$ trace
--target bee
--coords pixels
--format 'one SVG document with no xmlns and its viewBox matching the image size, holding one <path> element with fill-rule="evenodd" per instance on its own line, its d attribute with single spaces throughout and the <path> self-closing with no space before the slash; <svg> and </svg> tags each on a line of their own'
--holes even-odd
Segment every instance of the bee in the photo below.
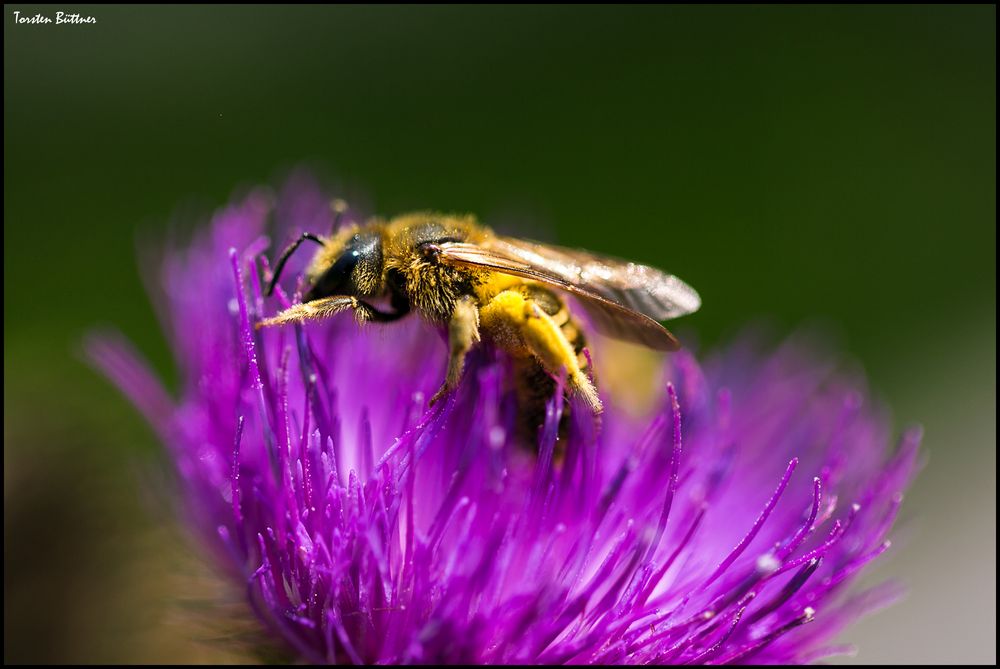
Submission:
<svg viewBox="0 0 1000 669">
<path fill-rule="evenodd" d="M 530 410 L 544 417 L 545 402 L 555 390 L 554 376 L 566 373 L 566 393 L 581 397 L 594 414 L 601 413 L 602 403 L 591 380 L 584 331 L 562 297 L 571 294 L 599 333 L 666 352 L 680 348 L 677 339 L 658 322 L 691 313 L 700 308 L 699 294 L 678 278 L 648 266 L 580 251 L 498 235 L 472 217 L 415 212 L 388 220 L 374 219 L 363 225 L 346 225 L 327 238 L 305 232 L 285 249 L 277 261 L 266 291 L 270 297 L 289 257 L 306 241 L 320 245 L 306 271 L 308 287 L 302 301 L 257 324 L 258 328 L 322 319 L 350 309 L 359 322 L 393 322 L 413 312 L 447 330 L 449 353 L 444 382 L 431 401 L 432 405 L 458 386 L 467 354 L 478 343 L 485 340 L 510 355 L 514 362 L 518 393 Z"/>
</svg>

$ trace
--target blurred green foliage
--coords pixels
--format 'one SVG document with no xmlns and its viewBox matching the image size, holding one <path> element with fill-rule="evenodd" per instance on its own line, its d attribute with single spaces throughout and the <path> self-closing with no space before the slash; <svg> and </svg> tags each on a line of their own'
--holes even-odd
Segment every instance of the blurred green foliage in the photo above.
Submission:
<svg viewBox="0 0 1000 669">
<path fill-rule="evenodd" d="M 7 6 L 4 10 L 4 453 L 5 487 L 5 629 L 23 640 L 5 644 L 5 659 L 40 661 L 157 659 L 77 635 L 34 647 L 40 630 L 73 629 L 78 582 L 100 578 L 108 554 L 105 523 L 142 528 L 142 512 L 130 507 L 129 456 L 154 444 L 151 434 L 106 384 L 80 362 L 80 337 L 97 324 L 118 326 L 169 377 L 168 350 L 140 279 L 135 240 L 160 235 L 170 220 L 195 212 L 204 217 L 247 185 L 278 182 L 295 165 L 310 164 L 385 215 L 421 208 L 466 211 L 566 244 L 656 264 L 696 286 L 705 305 L 680 328 L 712 346 L 756 319 L 767 318 L 783 333 L 814 318 L 827 321 L 886 396 L 928 380 L 918 373 L 921 359 L 948 357 L 967 332 L 995 326 L 996 159 L 995 6 L 721 7 L 85 6 L 96 25 L 14 25 L 11 12 L 53 14 L 55 7 Z M 49 522 L 81 543 L 70 556 L 51 547 L 47 561 L 33 560 Z M 30 494 L 48 499 L 44 516 L 22 514 Z M 119 516 L 78 522 L 64 512 L 81 498 L 73 513 L 91 516 L 119 508 Z M 41 582 L 58 606 L 31 610 Z M 87 472 L 104 484 L 74 482 L 67 472 Z M 55 456 L 57 477 L 38 460 Z M 110 617 L 125 604 L 105 605 Z"/>
</svg>

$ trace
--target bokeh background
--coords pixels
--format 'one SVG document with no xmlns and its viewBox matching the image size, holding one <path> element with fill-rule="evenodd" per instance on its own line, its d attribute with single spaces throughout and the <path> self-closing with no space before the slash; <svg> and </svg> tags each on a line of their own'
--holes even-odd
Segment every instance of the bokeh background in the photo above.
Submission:
<svg viewBox="0 0 1000 669">
<path fill-rule="evenodd" d="M 80 339 L 94 326 L 113 325 L 129 336 L 168 380 L 174 378 L 165 343 L 142 283 L 137 239 L 155 240 L 170 225 L 192 224 L 247 186 L 278 183 L 296 165 L 308 164 L 383 215 L 419 208 L 470 211 L 559 242 L 657 264 L 688 280 L 703 295 L 703 311 L 682 322 L 681 331 L 710 350 L 750 323 L 767 321 L 778 336 L 816 322 L 866 368 L 875 392 L 893 406 L 898 426 L 923 423 L 928 463 L 904 506 L 895 555 L 879 564 L 867 580 L 896 576 L 909 585 L 908 599 L 850 629 L 843 639 L 859 644 L 858 662 L 996 662 L 996 11 L 994 6 L 830 7 L 225 7 L 6 6 L 4 14 L 4 662 L 238 661 L 247 657 L 232 637 L 196 622 L 219 589 L 159 501 L 148 464 L 157 447 L 152 433 L 124 400 L 81 360 Z M 95 25 L 14 25 L 13 11 L 27 15 L 78 12 L 96 17 Z"/>
</svg>

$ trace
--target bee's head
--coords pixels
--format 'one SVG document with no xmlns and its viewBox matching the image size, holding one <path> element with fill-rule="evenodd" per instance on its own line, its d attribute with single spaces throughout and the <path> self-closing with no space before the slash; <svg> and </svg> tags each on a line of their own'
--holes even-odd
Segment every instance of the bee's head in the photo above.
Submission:
<svg viewBox="0 0 1000 669">
<path fill-rule="evenodd" d="M 377 297 L 382 291 L 382 279 L 383 259 L 381 234 L 378 229 L 364 229 L 351 226 L 325 242 L 314 258 L 307 274 L 310 286 L 302 300 L 306 302 L 320 298 L 336 295 L 363 297 Z"/>
</svg>

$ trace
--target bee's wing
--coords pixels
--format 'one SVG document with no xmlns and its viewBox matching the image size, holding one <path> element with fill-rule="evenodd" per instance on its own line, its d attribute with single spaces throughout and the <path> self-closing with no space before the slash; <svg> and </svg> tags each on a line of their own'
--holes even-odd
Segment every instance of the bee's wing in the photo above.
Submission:
<svg viewBox="0 0 1000 669">
<path fill-rule="evenodd" d="M 657 350 L 677 350 L 679 343 L 673 335 L 657 322 L 695 311 L 701 305 L 697 293 L 677 278 L 646 266 L 578 251 L 509 238 L 497 237 L 478 244 L 448 242 L 440 245 L 440 257 L 444 262 L 482 268 L 535 280 L 567 291 L 578 297 L 599 331 L 612 337 L 644 345 Z"/>
<path fill-rule="evenodd" d="M 490 242 L 490 247 L 539 267 L 546 267 L 568 283 L 594 292 L 603 297 L 658 321 L 673 319 L 697 311 L 700 307 L 700 297 L 693 289 L 677 277 L 648 266 L 585 251 L 502 237 Z"/>
</svg>

